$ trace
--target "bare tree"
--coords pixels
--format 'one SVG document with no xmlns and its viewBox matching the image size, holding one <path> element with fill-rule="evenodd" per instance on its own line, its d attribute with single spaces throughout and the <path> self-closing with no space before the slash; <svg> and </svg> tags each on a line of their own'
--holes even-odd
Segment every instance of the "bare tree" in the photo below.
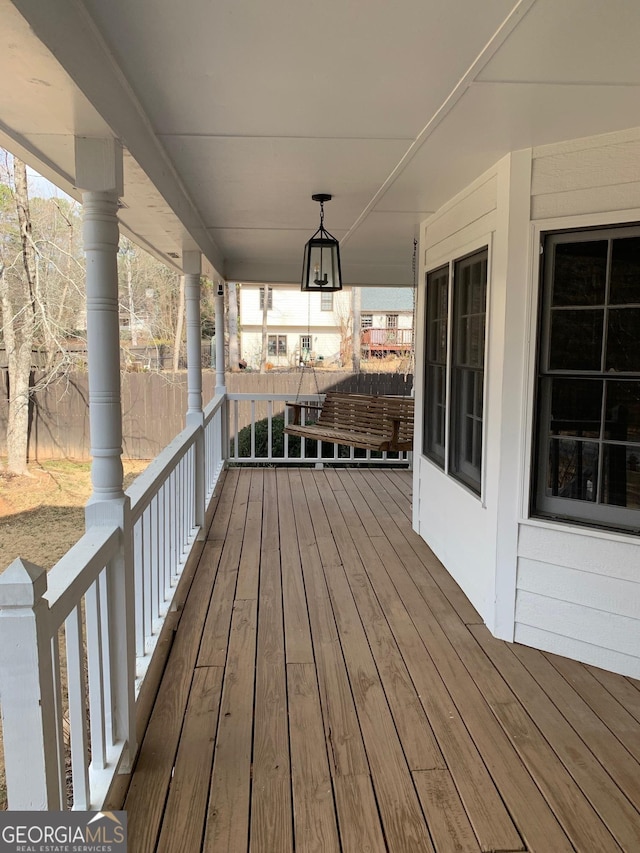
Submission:
<svg viewBox="0 0 640 853">
<path fill-rule="evenodd" d="M 235 372 L 239 370 L 239 354 L 238 331 L 238 289 L 235 282 L 228 282 L 228 313 L 227 317 L 228 323 L 229 359 L 229 367 L 231 371 Z"/>
<path fill-rule="evenodd" d="M 354 373 L 359 373 L 361 366 L 361 287 L 354 286 L 352 289 L 352 363 Z"/>
<path fill-rule="evenodd" d="M 262 327 L 261 348 L 260 371 L 261 374 L 266 372 L 266 367 L 268 351 L 268 320 L 269 294 L 270 288 L 266 285 L 259 290 L 262 295 Z"/>
<path fill-rule="evenodd" d="M 174 340 L 173 363 L 173 369 L 174 373 L 178 371 L 180 362 L 180 354 L 182 342 L 184 321 L 185 297 L 185 276 L 180 277 L 179 295 L 178 310 L 175 333 Z"/>
<path fill-rule="evenodd" d="M 7 471 L 16 474 L 27 474 L 28 433 L 32 350 L 36 328 L 35 260 L 25 164 L 14 157 L 13 168 L 15 185 L 14 196 L 18 220 L 23 271 L 21 275 L 14 275 L 10 284 L 6 262 L 0 259 L 0 296 L 2 307 L 3 333 L 7 356 L 9 384 L 9 401 L 7 431 Z"/>
</svg>

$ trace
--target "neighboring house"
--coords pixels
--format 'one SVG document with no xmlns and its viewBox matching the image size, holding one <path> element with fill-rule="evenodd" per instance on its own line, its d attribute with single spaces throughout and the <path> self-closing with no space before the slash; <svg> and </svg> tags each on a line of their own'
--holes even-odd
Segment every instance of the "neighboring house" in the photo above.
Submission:
<svg viewBox="0 0 640 853">
<path fill-rule="evenodd" d="M 420 245 L 422 264 L 418 311 L 416 398 L 423 413 L 418 419 L 413 505 L 415 526 L 462 587 L 495 635 L 631 675 L 640 677 L 640 343 L 640 128 L 511 152 L 422 223 Z"/>
<path fill-rule="evenodd" d="M 410 288 L 400 288 L 382 287 L 380 288 L 363 288 L 361 295 L 361 336 L 362 354 L 363 358 L 381 357 L 391 354 L 401 355 L 410 352 L 413 346 L 414 304 L 414 291 Z"/>
<path fill-rule="evenodd" d="M 249 367 L 257 368 L 260 364 L 262 348 L 263 301 L 266 293 L 268 310 L 267 361 L 275 367 L 296 366 L 302 361 L 321 360 L 330 363 L 344 360 L 345 346 L 352 334 L 351 288 L 345 288 L 341 291 L 322 293 L 302 293 L 299 284 L 291 285 L 280 284 L 264 286 L 244 283 L 240 288 L 241 355 Z"/>
</svg>

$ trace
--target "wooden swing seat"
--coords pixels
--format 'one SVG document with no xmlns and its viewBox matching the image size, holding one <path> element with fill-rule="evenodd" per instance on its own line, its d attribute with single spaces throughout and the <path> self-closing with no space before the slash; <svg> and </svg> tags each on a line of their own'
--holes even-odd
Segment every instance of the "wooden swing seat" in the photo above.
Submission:
<svg viewBox="0 0 640 853">
<path fill-rule="evenodd" d="M 286 403 L 293 411 L 293 420 L 285 427 L 284 432 L 290 435 L 377 451 L 411 451 L 413 446 L 414 398 L 408 397 L 356 394 L 329 391 L 326 395 L 322 405 L 293 402 Z M 315 423 L 302 423 L 302 409 L 319 413 Z"/>
</svg>

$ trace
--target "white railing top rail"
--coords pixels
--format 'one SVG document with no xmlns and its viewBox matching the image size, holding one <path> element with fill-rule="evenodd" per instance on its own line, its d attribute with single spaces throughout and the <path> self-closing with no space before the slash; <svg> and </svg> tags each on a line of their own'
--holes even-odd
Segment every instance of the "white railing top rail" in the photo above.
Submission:
<svg viewBox="0 0 640 853">
<path fill-rule="evenodd" d="M 47 574 L 47 589 L 43 596 L 48 601 L 50 618 L 51 635 L 60 628 L 105 567 L 117 553 L 121 532 L 118 527 L 92 527 L 81 538 L 54 566 Z"/>
<path fill-rule="evenodd" d="M 160 486 L 179 461 L 195 443 L 199 427 L 194 425 L 186 427 L 178 434 L 135 480 L 127 491 L 131 504 L 132 524 L 138 520 L 157 493 Z"/>
<path fill-rule="evenodd" d="M 204 408 L 204 424 L 206 425 L 222 407 L 226 399 L 229 395 L 225 393 L 216 395 Z"/>
<path fill-rule="evenodd" d="M 231 401 L 239 400 L 240 401 L 248 401 L 252 400 L 259 401 L 292 401 L 297 397 L 304 400 L 320 400 L 324 398 L 326 392 L 316 393 L 303 393 L 299 395 L 288 393 L 266 393 L 247 392 L 243 393 L 227 393 L 227 399 Z"/>
</svg>

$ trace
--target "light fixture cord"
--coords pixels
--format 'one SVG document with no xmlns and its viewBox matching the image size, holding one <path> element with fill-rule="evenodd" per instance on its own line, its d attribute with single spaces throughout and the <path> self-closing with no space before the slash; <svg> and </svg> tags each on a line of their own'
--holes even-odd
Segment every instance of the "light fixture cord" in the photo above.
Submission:
<svg viewBox="0 0 640 853">
<path fill-rule="evenodd" d="M 324 202 L 320 201 L 320 226 L 323 227 L 324 215 Z"/>
</svg>

